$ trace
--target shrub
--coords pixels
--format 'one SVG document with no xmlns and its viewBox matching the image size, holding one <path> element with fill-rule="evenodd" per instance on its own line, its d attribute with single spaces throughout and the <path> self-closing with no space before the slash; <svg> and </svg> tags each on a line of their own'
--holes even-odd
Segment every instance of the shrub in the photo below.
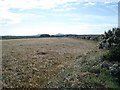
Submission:
<svg viewBox="0 0 120 90">
<path fill-rule="evenodd" d="M 100 43 L 99 44 L 99 48 L 102 49 L 109 49 L 108 52 L 109 53 L 107 53 L 102 56 L 102 60 L 107 60 L 111 62 L 117 62 L 118 64 L 118 65 L 117 64 L 113 64 L 112 68 L 110 68 L 110 72 L 112 76 L 114 76 L 117 80 L 120 86 L 120 65 L 119 67 L 120 59 L 120 28 L 112 28 L 114 29 L 110 30 L 109 31 L 104 33 L 104 35 L 102 35 L 102 39 Z M 117 67 L 113 67 L 116 66 L 117 65 L 118 66 Z"/>
<path fill-rule="evenodd" d="M 109 56 L 108 60 L 109 58 L 109 61 L 116 61 L 120 62 L 120 47 L 116 47 L 118 48 L 114 48 L 110 50 L 108 56 Z"/>
<path fill-rule="evenodd" d="M 105 32 L 103 36 L 102 34 L 102 40 L 99 44 L 99 48 L 102 49 L 104 48 L 109 49 L 120 46 L 120 28 L 113 28 L 112 30 L 108 30 L 108 32 Z"/>
<path fill-rule="evenodd" d="M 110 51 L 102 56 L 102 60 L 115 61 L 116 61 L 120 62 L 120 48 L 118 46 L 117 48 L 113 48 L 109 50 Z"/>
</svg>

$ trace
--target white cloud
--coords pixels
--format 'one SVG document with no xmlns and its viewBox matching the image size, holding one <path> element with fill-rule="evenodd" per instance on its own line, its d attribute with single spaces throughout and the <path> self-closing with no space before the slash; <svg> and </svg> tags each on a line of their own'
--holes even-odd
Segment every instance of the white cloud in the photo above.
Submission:
<svg viewBox="0 0 120 90">
<path fill-rule="evenodd" d="M 80 3 L 87 2 L 86 4 L 90 5 L 94 5 L 97 2 L 101 2 L 108 3 L 117 2 L 120 0 L 0 0 L 0 21 L 1 21 L 0 23 L 7 23 L 12 24 L 21 22 L 24 17 L 27 16 L 25 17 L 29 16 L 30 19 L 32 16 L 28 14 L 25 14 L 21 13 L 23 14 L 19 13 L 21 14 L 10 12 L 9 9 L 12 8 L 19 8 L 20 10 L 29 9 L 36 9 L 34 8 L 43 9 L 53 9 L 55 11 L 61 11 L 65 10 L 67 11 L 72 10 L 77 8 L 71 6 L 73 2 L 78 5 Z M 64 5 L 64 7 L 60 8 L 55 8 L 61 5 Z"/>
<path fill-rule="evenodd" d="M 27 15 L 22 13 L 17 14 L 19 13 L 14 13 L 9 11 L 10 8 L 19 8 L 21 10 L 28 9 L 32 9 L 36 8 L 41 9 L 49 9 L 54 8 L 58 5 L 64 4 L 70 2 L 76 2 L 79 0 L 0 0 L 0 21 L 1 21 L 0 23 L 12 24 L 20 22 L 20 21 L 24 18 L 22 17 Z M 73 9 L 75 8 L 68 7 L 64 8 L 67 10 Z"/>
<path fill-rule="evenodd" d="M 46 17 L 42 15 L 38 15 L 29 13 L 30 14 L 26 13 L 16 13 L 10 12 L 8 8 L 4 7 L 5 8 L 0 8 L 0 24 L 2 24 L 0 26 L 2 26 L 2 25 L 5 26 L 18 23 L 22 21 L 23 20 L 28 19 L 28 20 L 32 18 L 39 18 L 37 17 L 42 18 Z"/>
<path fill-rule="evenodd" d="M 3 8 L 1 9 L 0 7 L 0 20 L 2 24 L 2 22 L 5 23 L 13 24 L 21 21 L 20 20 L 21 15 L 14 13 L 9 12 L 8 9 L 9 8 Z"/>
<path fill-rule="evenodd" d="M 6 0 L 2 1 L 2 0 L 0 2 L 0 7 L 1 5 L 11 8 L 17 8 L 26 9 L 37 8 L 48 9 L 56 7 L 58 5 L 59 5 L 71 2 L 77 2 L 80 0 Z"/>
<path fill-rule="evenodd" d="M 75 2 L 75 3 L 88 2 L 88 4 L 93 5 L 94 5 L 95 2 L 103 2 L 108 3 L 112 2 L 110 3 L 114 2 L 118 2 L 120 0 L 0 0 L 0 6 L 3 6 L 11 8 L 17 8 L 26 9 L 37 8 L 48 9 L 56 7 L 56 6 L 68 3 Z"/>
<path fill-rule="evenodd" d="M 72 10 L 75 10 L 77 8 L 73 7 L 66 7 L 64 8 L 56 8 L 52 10 L 55 12 L 64 12 Z"/>
<path fill-rule="evenodd" d="M 95 2 L 88 2 L 83 5 L 95 5 Z"/>
</svg>

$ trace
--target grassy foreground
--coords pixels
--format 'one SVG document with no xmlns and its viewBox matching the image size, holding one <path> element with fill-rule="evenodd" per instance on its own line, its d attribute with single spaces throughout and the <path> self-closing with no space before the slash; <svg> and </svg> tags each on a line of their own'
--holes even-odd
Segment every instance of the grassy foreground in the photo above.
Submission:
<svg viewBox="0 0 120 90">
<path fill-rule="evenodd" d="M 101 68 L 101 64 L 102 62 L 100 58 L 106 51 L 97 49 L 97 43 L 92 41 L 78 39 L 68 38 L 40 38 L 38 39 L 29 39 L 3 40 L 2 43 L 2 76 L 3 86 L 6 88 L 31 88 L 29 87 L 36 88 L 57 88 L 55 87 L 62 88 L 60 87 L 67 88 L 81 88 L 79 87 L 86 88 L 119 88 L 119 86 L 113 77 L 110 75 L 108 70 L 104 68 L 104 69 Z"/>
</svg>

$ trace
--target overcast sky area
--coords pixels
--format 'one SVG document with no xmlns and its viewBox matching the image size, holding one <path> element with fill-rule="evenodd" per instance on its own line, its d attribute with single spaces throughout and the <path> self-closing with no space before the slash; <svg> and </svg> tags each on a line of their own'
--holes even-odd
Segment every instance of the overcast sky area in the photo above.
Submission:
<svg viewBox="0 0 120 90">
<path fill-rule="evenodd" d="M 114 27 L 118 27 L 118 1 L 120 0 L 0 0 L 0 35 L 27 35 L 46 34 L 55 34 L 59 33 L 66 34 L 98 34 L 105 33 L 103 32 Z"/>
</svg>

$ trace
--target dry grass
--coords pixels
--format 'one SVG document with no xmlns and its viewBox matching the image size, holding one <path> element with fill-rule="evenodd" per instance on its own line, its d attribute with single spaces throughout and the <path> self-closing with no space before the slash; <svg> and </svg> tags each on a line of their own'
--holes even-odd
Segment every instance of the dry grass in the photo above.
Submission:
<svg viewBox="0 0 120 90">
<path fill-rule="evenodd" d="M 71 67 L 73 66 L 75 61 L 80 58 L 83 56 L 81 55 L 86 55 L 93 51 L 97 51 L 97 49 L 96 44 L 90 41 L 81 40 L 77 39 L 67 38 L 41 38 L 39 39 L 25 39 L 7 40 L 3 40 L 2 45 L 2 59 L 3 79 L 3 86 L 6 87 L 14 87 L 12 88 L 21 87 L 26 87 L 24 88 L 31 87 L 41 87 L 45 85 L 50 80 L 54 77 L 60 73 L 60 71 L 66 68 Z"/>
</svg>

